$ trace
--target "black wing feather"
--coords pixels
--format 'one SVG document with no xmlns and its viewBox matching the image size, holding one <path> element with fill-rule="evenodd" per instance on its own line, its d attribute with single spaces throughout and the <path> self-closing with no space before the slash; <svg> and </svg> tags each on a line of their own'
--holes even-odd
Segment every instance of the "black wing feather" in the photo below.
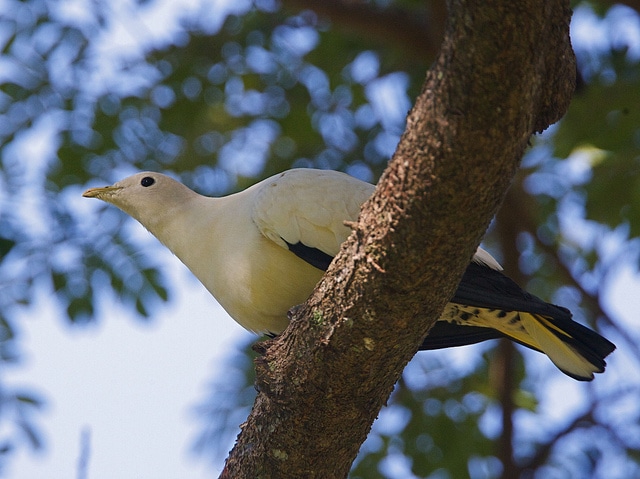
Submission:
<svg viewBox="0 0 640 479">
<path fill-rule="evenodd" d="M 520 288 L 516 283 L 501 272 L 486 266 L 474 262 L 468 266 L 456 291 L 451 301 L 459 304 L 497 310 L 526 312 L 556 318 L 562 318 L 570 320 L 572 316 L 568 309 L 548 303 Z"/>
<path fill-rule="evenodd" d="M 300 242 L 293 244 L 287 242 L 284 240 L 287 245 L 289 250 L 304 261 L 321 270 L 326 271 L 333 258 L 333 257 L 316 248 L 307 246 Z"/>
<path fill-rule="evenodd" d="M 473 344 L 487 340 L 505 337 L 500 332 L 494 329 L 474 326 L 463 326 L 445 321 L 437 321 L 430 330 L 419 349 L 422 350 L 430 350 L 461 346 Z"/>
</svg>

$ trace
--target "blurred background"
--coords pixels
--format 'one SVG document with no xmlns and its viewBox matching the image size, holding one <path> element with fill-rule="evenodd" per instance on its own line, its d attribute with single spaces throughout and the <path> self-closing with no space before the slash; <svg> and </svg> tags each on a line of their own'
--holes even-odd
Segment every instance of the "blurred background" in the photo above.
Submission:
<svg viewBox="0 0 640 479">
<path fill-rule="evenodd" d="M 375 183 L 398 142 L 407 113 L 436 54 L 447 17 L 441 0 L 313 1 L 167 0 L 4 0 L 0 10 L 0 477 L 35 479 L 46 477 L 146 479 L 216 477 L 254 398 L 251 343 L 258 339 L 236 325 L 176 259 L 141 227 L 118 210 L 80 196 L 87 187 L 107 185 L 139 170 L 165 171 L 205 195 L 226 195 L 290 167 L 331 168 Z M 541 298 L 571 308 L 577 320 L 592 326 L 618 345 L 605 374 L 586 384 L 567 379 L 544 356 L 501 341 L 417 355 L 408 367 L 353 466 L 352 478 L 640 478 L 640 336 L 638 332 L 640 203 L 640 2 L 576 1 L 571 34 L 578 60 L 578 87 L 571 108 L 562 121 L 534 139 L 511 190 L 484 243 L 514 279 Z"/>
</svg>

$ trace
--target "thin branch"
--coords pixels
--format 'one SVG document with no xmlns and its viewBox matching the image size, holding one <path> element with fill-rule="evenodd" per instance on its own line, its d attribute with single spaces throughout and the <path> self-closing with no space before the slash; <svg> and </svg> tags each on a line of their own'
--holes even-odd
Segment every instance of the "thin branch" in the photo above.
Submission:
<svg viewBox="0 0 640 479">
<path fill-rule="evenodd" d="M 514 412 L 516 408 L 514 401 L 514 393 L 516 386 L 514 379 L 514 368 L 515 348 L 512 342 L 506 339 L 501 339 L 497 351 L 498 352 L 496 360 L 491 365 L 491 369 L 496 372 L 492 375 L 492 381 L 497 391 L 497 396 L 502 412 L 502 430 L 496 444 L 496 455 L 502 464 L 502 472 L 501 477 L 504 479 L 511 479 L 519 476 L 519 469 L 514 460 L 513 443 L 514 430 L 513 419 Z"/>
<path fill-rule="evenodd" d="M 618 441 L 621 448 L 633 449 L 635 445 L 631 446 L 619 435 L 618 431 L 609 424 L 603 423 L 597 420 L 594 416 L 594 412 L 602 405 L 608 405 L 624 396 L 634 398 L 638 396 L 638 387 L 628 387 L 625 389 L 618 389 L 611 391 L 607 394 L 596 398 L 582 414 L 576 415 L 572 421 L 565 425 L 565 427 L 559 430 L 545 442 L 529 460 L 520 467 L 523 474 L 525 470 L 534 471 L 546 464 L 554 448 L 561 439 L 569 435 L 581 426 L 585 425 L 596 424 L 609 431 L 613 438 Z"/>
<path fill-rule="evenodd" d="M 426 63 L 436 57 L 440 47 L 447 16 L 445 1 L 439 0 L 432 0 L 428 2 L 428 10 L 418 12 L 397 7 L 381 8 L 377 7 L 371 3 L 357 2 L 345 0 L 281 0 L 285 8 L 295 10 L 310 9 L 322 16 L 328 17 L 335 26 L 344 32 L 376 42 L 382 42 L 387 45 L 393 45 L 405 55 L 409 55 Z"/>
<path fill-rule="evenodd" d="M 495 386 L 498 392 L 498 398 L 502 411 L 502 431 L 498 441 L 496 454 L 503 466 L 501 476 L 504 479 L 519 477 L 521 472 L 515 461 L 514 450 L 514 437 L 513 416 L 516 409 L 514 397 L 517 386 L 514 381 L 515 371 L 514 364 L 516 352 L 514 344 L 510 340 L 503 339 L 498 349 L 498 360 L 494 367 L 500 368 L 501 374 L 495 380 Z M 523 274 L 517 266 L 519 261 L 519 254 L 516 248 L 516 243 L 519 232 L 507 216 L 511 214 L 512 210 L 503 204 L 497 216 L 496 231 L 501 240 L 504 267 L 509 277 L 518 283 L 524 284 Z"/>
<path fill-rule="evenodd" d="M 553 449 L 559 440 L 570 434 L 582 424 L 585 423 L 593 423 L 593 408 L 590 408 L 576 417 L 562 429 L 558 431 L 539 448 L 535 455 L 530 458 L 531 459 L 521 466 L 521 470 L 524 471 L 528 470 L 533 471 L 537 470 L 543 465 L 547 463 Z"/>
</svg>

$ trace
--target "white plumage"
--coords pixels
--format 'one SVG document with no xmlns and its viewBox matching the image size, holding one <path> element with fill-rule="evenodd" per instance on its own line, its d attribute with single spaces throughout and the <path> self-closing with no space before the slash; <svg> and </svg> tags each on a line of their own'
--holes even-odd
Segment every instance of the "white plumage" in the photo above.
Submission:
<svg viewBox="0 0 640 479">
<path fill-rule="evenodd" d="M 165 175 L 151 172 L 138 173 L 111 186 L 86 190 L 84 197 L 95 197 L 113 204 L 140 222 L 187 266 L 235 320 L 245 328 L 258 333 L 280 333 L 287 325 L 287 310 L 305 301 L 350 232 L 344 221 L 356 221 L 361 205 L 373 194 L 374 186 L 339 172 L 307 169 L 294 169 L 271 177 L 241 192 L 221 198 L 204 197 Z M 604 338 L 572 321 L 568 311 L 548 304 L 522 291 L 499 272 L 502 268 L 488 252 L 479 247 L 474 257 L 475 268 L 470 266 L 456 294 L 423 345 L 427 349 L 467 344 L 504 335 L 532 348 L 544 351 L 566 373 L 578 379 L 592 379 L 593 373 L 604 371 L 604 358 L 615 347 Z M 538 321 L 537 316 L 552 324 L 551 328 Z"/>
</svg>

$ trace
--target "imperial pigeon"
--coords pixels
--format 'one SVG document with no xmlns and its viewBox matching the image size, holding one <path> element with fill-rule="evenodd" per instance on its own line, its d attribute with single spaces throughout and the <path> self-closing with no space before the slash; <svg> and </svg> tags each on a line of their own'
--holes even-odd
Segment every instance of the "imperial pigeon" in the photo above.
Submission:
<svg viewBox="0 0 640 479">
<path fill-rule="evenodd" d="M 111 186 L 88 189 L 82 196 L 99 198 L 116 206 L 137 220 L 180 259 L 239 324 L 255 333 L 278 334 L 288 325 L 287 311 L 292 307 L 305 301 L 350 232 L 344 221 L 356 221 L 361 205 L 373 194 L 374 186 L 340 172 L 309 169 L 293 169 L 271 177 L 235 194 L 217 198 L 203 196 L 165 175 L 153 172 L 137 173 Z M 574 321 L 569 310 L 546 302 L 523 290 L 501 272 L 502 268 L 486 250 L 478 248 L 454 295 L 420 347 L 425 350 L 465 345 L 500 337 L 506 337 L 532 349 L 545 353 L 562 372 L 578 380 L 590 380 L 605 369 L 605 357 L 616 348 L 613 344 L 592 330 Z"/>
</svg>

